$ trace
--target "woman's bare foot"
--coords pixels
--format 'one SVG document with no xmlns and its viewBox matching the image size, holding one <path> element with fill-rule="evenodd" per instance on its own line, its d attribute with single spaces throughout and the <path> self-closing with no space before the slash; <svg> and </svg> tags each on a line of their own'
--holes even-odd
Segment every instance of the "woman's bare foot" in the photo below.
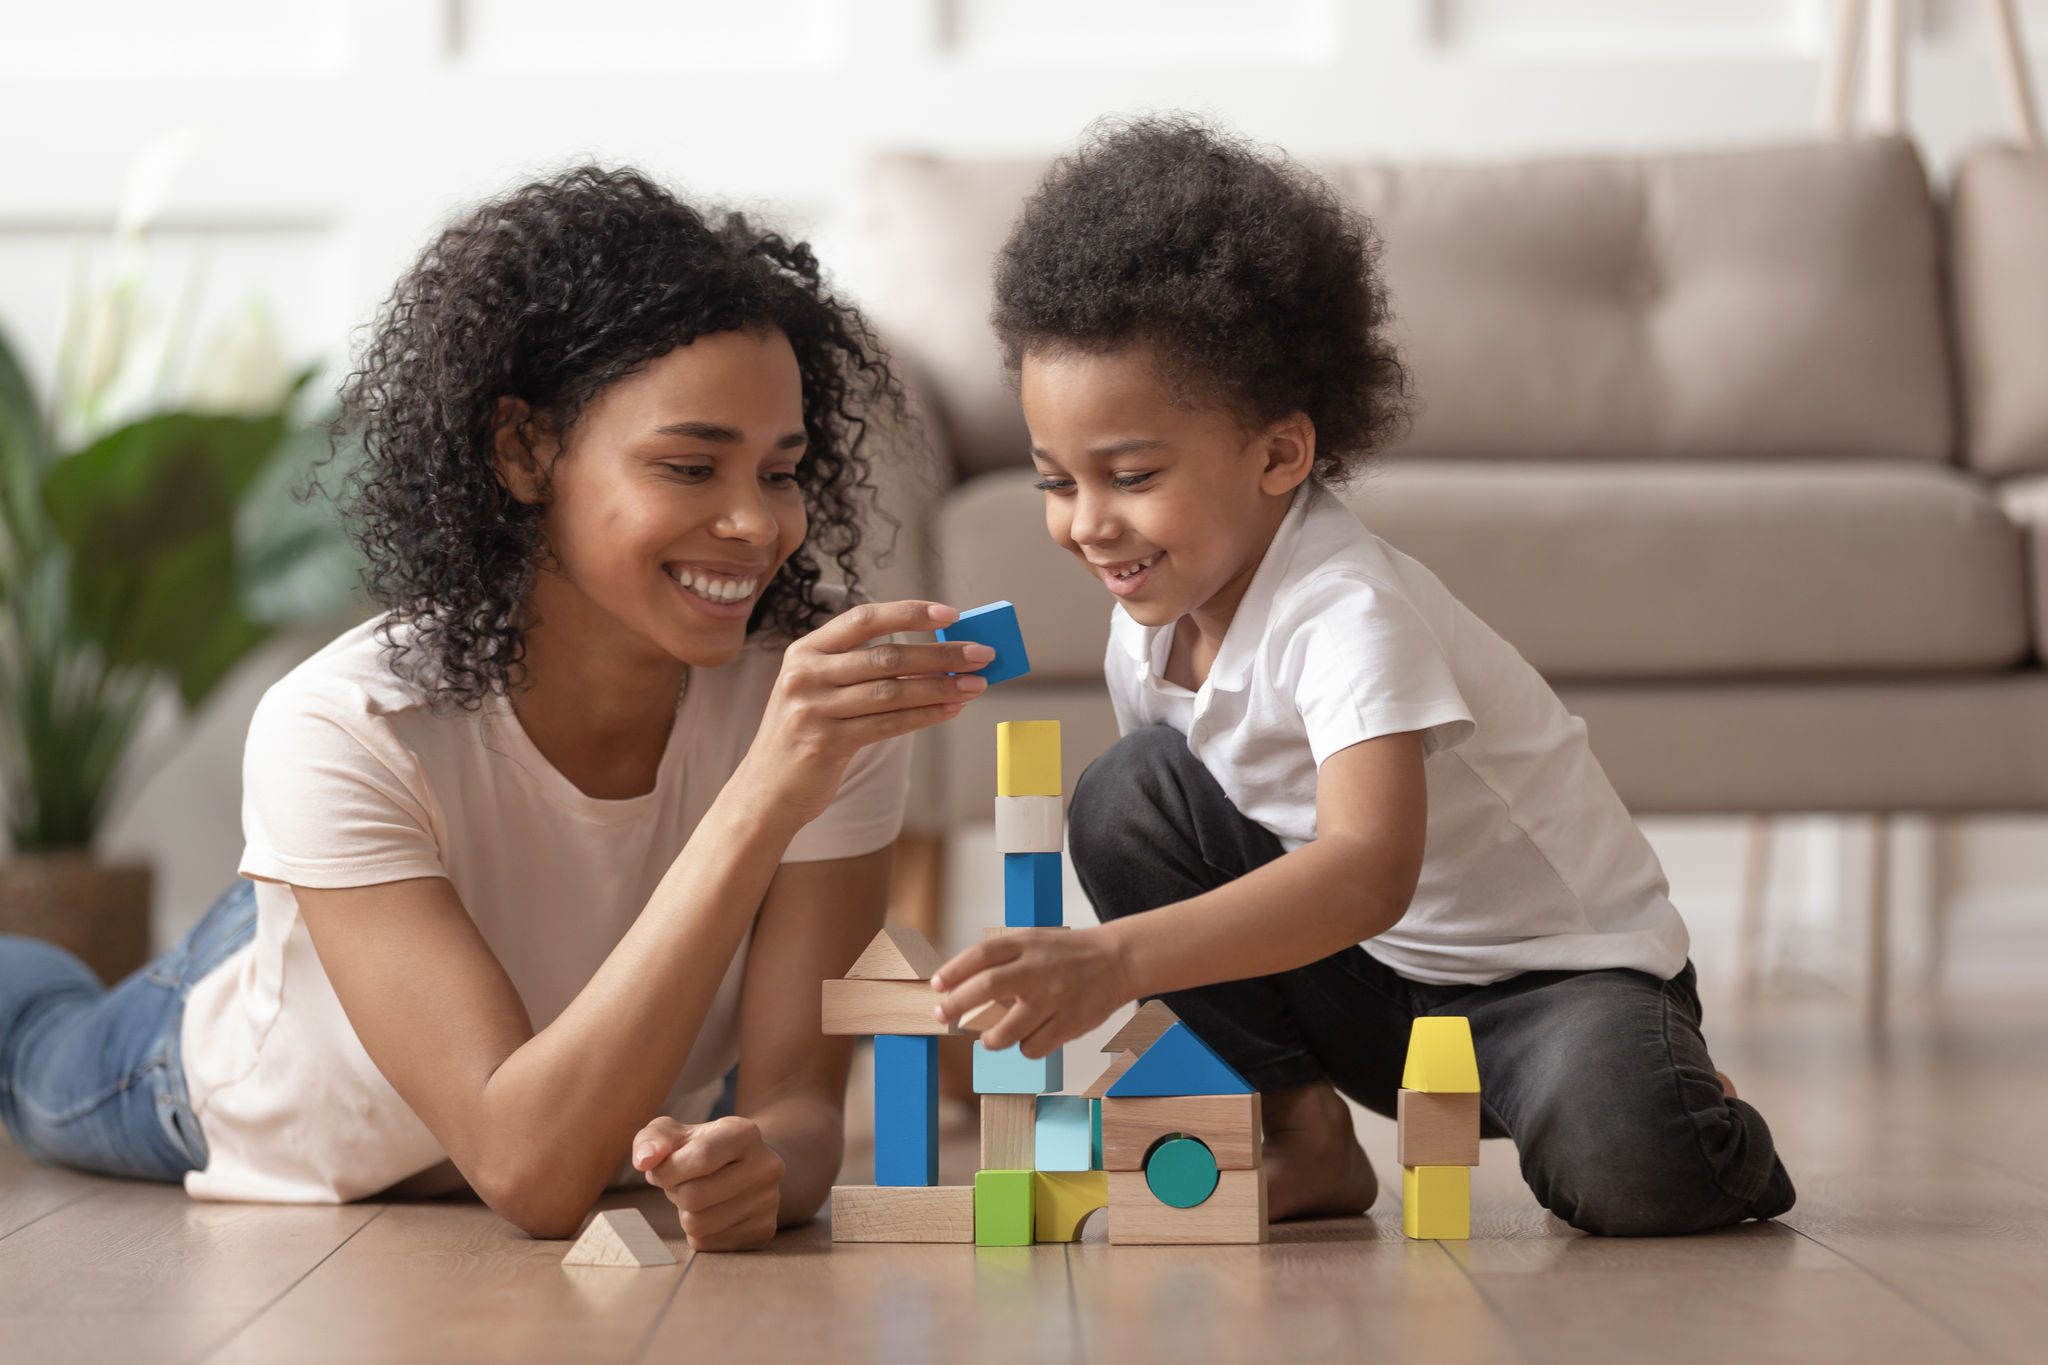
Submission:
<svg viewBox="0 0 2048 1365">
<path fill-rule="evenodd" d="M 1269 1218 L 1277 1220 L 1298 1216 L 1360 1214 L 1370 1208 L 1377 1196 L 1379 1182 L 1367 1156 L 1356 1140 L 1349 1110 L 1331 1084 L 1322 1082 L 1261 1096 Z"/>
</svg>

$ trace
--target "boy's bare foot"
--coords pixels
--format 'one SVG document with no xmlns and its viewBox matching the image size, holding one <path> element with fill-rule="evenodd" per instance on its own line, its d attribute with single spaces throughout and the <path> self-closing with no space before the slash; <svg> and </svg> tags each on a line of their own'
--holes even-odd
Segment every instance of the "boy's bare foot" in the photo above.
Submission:
<svg viewBox="0 0 2048 1365">
<path fill-rule="evenodd" d="M 1379 1189 L 1376 1174 L 1354 1134 L 1350 1111 L 1330 1083 L 1318 1082 L 1304 1087 L 1261 1095 L 1269 1218 L 1276 1220 L 1299 1216 L 1361 1214 L 1374 1203 Z"/>
<path fill-rule="evenodd" d="M 1725 1098 L 1733 1098 L 1737 1097 L 1736 1085 L 1727 1074 L 1716 1070 L 1715 1075 Z"/>
</svg>

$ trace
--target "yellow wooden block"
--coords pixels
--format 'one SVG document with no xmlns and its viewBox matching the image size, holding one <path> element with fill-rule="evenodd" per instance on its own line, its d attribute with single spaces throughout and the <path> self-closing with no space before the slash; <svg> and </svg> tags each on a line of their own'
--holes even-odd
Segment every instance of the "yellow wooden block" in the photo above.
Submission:
<svg viewBox="0 0 2048 1365">
<path fill-rule="evenodd" d="M 1461 1016 L 1425 1016 L 1414 1019 L 1401 1087 L 1406 1089 L 1435 1093 L 1479 1092 L 1480 1088 L 1469 1020 Z"/>
<path fill-rule="evenodd" d="M 1060 796 L 1062 791 L 1060 743 L 1060 723 L 1056 721 L 1000 722 L 997 727 L 997 796 Z"/>
<path fill-rule="evenodd" d="M 1081 1172 L 1034 1172 L 1034 1240 L 1038 1242 L 1071 1242 L 1077 1239 L 1080 1225 L 1088 1214 L 1108 1204 L 1108 1175 L 1104 1170 Z"/>
<path fill-rule="evenodd" d="M 1415 1239 L 1465 1240 L 1470 1236 L 1470 1168 L 1463 1166 L 1403 1167 L 1403 1231 L 1407 1237 Z"/>
</svg>

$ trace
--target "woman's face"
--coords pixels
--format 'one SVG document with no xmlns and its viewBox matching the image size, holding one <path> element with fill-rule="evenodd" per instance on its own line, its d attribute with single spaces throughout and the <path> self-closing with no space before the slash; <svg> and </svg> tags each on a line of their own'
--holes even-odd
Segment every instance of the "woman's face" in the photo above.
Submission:
<svg viewBox="0 0 2048 1365">
<path fill-rule="evenodd" d="M 543 623 L 567 610 L 588 613 L 592 622 L 683 662 L 712 668 L 731 661 L 744 643 L 746 623 L 768 582 L 806 537 L 807 518 L 795 471 L 805 452 L 801 373 L 790 343 L 780 330 L 760 329 L 702 335 L 609 387 L 584 407 L 568 437 L 564 457 L 554 461 L 543 530 L 554 559 L 541 609 Z M 515 495 L 527 500 L 514 474 L 506 471 Z"/>
</svg>

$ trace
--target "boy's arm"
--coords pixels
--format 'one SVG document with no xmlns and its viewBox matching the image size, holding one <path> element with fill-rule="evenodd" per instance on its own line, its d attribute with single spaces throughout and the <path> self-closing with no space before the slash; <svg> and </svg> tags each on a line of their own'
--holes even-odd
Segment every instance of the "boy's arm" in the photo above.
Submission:
<svg viewBox="0 0 2048 1365">
<path fill-rule="evenodd" d="M 1007 1016 L 980 1036 L 990 1049 L 1022 1042 L 1025 1056 L 1042 1056 L 1101 1022 L 1117 1007 L 1136 998 L 1298 968 L 1383 932 L 1404 915 L 1420 874 L 1426 825 L 1427 795 L 1420 736 L 1408 731 L 1365 741 L 1330 756 L 1317 771 L 1317 839 L 1215 890 L 1093 929 L 1011 934 L 985 940 L 954 957 L 933 978 L 941 1017 L 955 1020 L 989 1000 L 1016 1000 Z"/>
</svg>

